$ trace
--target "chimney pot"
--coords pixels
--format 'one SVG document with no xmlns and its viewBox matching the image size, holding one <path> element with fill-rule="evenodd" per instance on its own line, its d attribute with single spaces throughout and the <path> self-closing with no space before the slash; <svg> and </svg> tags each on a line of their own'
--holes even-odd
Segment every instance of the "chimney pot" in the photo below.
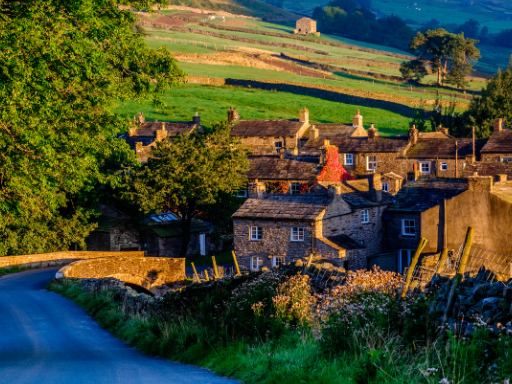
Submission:
<svg viewBox="0 0 512 384">
<path fill-rule="evenodd" d="M 503 130 L 503 124 L 504 120 L 503 118 L 499 118 L 495 120 L 494 127 L 494 132 L 502 132 Z"/>
<path fill-rule="evenodd" d="M 309 109 L 304 107 L 299 112 L 299 121 L 306 124 L 309 124 Z"/>
<path fill-rule="evenodd" d="M 508 180 L 508 175 L 506 174 L 499 174 L 497 175 L 498 177 L 498 182 L 503 183 L 503 182 L 507 182 Z"/>
<path fill-rule="evenodd" d="M 199 112 L 196 112 L 193 117 L 192 120 L 193 124 L 196 125 L 200 125 L 201 123 L 201 118 Z"/>
<path fill-rule="evenodd" d="M 369 139 L 373 139 L 377 137 L 378 136 L 378 132 L 374 124 L 372 123 L 370 128 L 368 130 L 368 137 Z"/>
<path fill-rule="evenodd" d="M 364 128 L 363 123 L 363 117 L 360 113 L 360 110 L 358 109 L 355 116 L 353 118 L 353 127 L 356 128 Z"/>
<path fill-rule="evenodd" d="M 319 129 L 315 127 L 317 126 L 312 126 L 309 133 L 309 139 L 312 141 L 318 140 L 319 136 Z"/>
<path fill-rule="evenodd" d="M 228 110 L 227 114 L 228 116 L 228 122 L 231 123 L 232 123 L 239 120 L 240 118 L 240 117 L 236 109 L 232 107 L 231 106 Z"/>
</svg>

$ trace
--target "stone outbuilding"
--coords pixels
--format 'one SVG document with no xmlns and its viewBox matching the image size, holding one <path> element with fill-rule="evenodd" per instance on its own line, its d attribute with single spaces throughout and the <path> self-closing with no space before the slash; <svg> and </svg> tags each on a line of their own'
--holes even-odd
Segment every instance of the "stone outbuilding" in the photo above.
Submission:
<svg viewBox="0 0 512 384">
<path fill-rule="evenodd" d="M 317 21 L 307 17 L 303 17 L 296 21 L 296 27 L 294 31 L 294 34 L 305 35 L 311 35 L 320 36 L 320 34 L 317 30 Z"/>
</svg>

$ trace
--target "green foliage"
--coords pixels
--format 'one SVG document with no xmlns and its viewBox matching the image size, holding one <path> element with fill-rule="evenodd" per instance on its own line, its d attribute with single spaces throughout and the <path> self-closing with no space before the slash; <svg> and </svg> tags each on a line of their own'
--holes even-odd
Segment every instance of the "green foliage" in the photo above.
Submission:
<svg viewBox="0 0 512 384">
<path fill-rule="evenodd" d="M 507 123 L 512 122 L 512 63 L 503 71 L 499 70 L 497 74 L 489 81 L 487 85 L 482 91 L 481 95 L 473 99 L 468 112 L 469 121 L 477 127 L 477 132 L 480 137 L 487 137 L 492 133 L 493 123 L 496 118 L 504 118 Z"/>
<path fill-rule="evenodd" d="M 133 185 L 133 189 L 125 195 L 131 200 L 138 202 L 142 210 L 146 212 L 175 212 L 179 214 L 183 225 L 183 233 L 181 253 L 186 254 L 190 238 L 191 220 L 206 208 L 216 203 L 227 194 L 233 194 L 244 186 L 246 181 L 245 174 L 248 169 L 248 161 L 245 152 L 230 134 L 230 127 L 223 122 L 214 126 L 210 132 L 204 133 L 182 134 L 171 142 L 166 140 L 159 143 L 153 151 L 148 163 L 137 170 L 128 179 L 129 186 Z"/>
<path fill-rule="evenodd" d="M 417 60 L 413 60 L 401 63 L 400 68 L 400 72 L 404 80 L 411 82 L 418 83 L 428 74 L 427 70 L 424 63 L 420 60 L 415 59 Z"/>
<path fill-rule="evenodd" d="M 145 93 L 165 90 L 183 75 L 166 49 L 155 51 L 146 49 L 142 36 L 134 27 L 134 17 L 131 13 L 119 10 L 114 0 L 42 0 L 10 1 L 0 0 L 0 164 L 0 254 L 34 253 L 83 246 L 85 237 L 94 227 L 94 208 L 101 193 L 120 183 L 115 174 L 122 162 L 130 162 L 133 158 L 127 146 L 114 138 L 123 127 L 122 121 L 107 111 L 120 98 L 136 97 Z"/>
</svg>

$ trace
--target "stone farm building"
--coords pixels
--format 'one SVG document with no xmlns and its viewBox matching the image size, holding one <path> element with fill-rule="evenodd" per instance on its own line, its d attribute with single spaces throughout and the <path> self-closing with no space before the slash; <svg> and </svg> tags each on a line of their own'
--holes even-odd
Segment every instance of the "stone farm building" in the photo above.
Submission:
<svg viewBox="0 0 512 384">
<path fill-rule="evenodd" d="M 303 17 L 296 21 L 296 27 L 294 31 L 294 34 L 303 35 L 311 35 L 320 36 L 320 34 L 317 30 L 317 23 L 316 21 L 312 19 L 307 17 Z"/>
</svg>

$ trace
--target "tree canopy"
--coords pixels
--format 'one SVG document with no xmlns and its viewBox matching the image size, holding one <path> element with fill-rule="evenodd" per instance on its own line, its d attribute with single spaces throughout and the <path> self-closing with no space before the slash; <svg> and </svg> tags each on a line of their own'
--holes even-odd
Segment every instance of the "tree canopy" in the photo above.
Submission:
<svg viewBox="0 0 512 384">
<path fill-rule="evenodd" d="M 246 180 L 245 174 L 248 169 L 248 160 L 244 151 L 230 134 L 230 127 L 224 123 L 214 126 L 212 132 L 206 133 L 182 134 L 172 141 L 162 141 L 155 148 L 147 164 L 134 171 L 128 180 L 128 190 L 127 197 L 138 204 L 145 213 L 156 212 L 174 212 L 178 214 L 182 222 L 182 241 L 181 254 L 186 255 L 190 238 L 190 232 L 192 219 L 209 207 L 218 203 L 220 198 L 231 195 L 245 186 Z"/>
<path fill-rule="evenodd" d="M 120 10 L 115 0 L 0 0 L 0 255 L 48 251 L 83 245 L 84 238 L 94 226 L 93 221 L 95 200 L 102 188 L 114 185 L 120 181 L 113 176 L 118 165 L 131 160 L 132 155 L 125 144 L 116 139 L 116 135 L 123 127 L 123 122 L 108 110 L 119 99 L 162 90 L 179 80 L 182 74 L 168 51 L 147 49 L 132 13 Z"/>
</svg>

